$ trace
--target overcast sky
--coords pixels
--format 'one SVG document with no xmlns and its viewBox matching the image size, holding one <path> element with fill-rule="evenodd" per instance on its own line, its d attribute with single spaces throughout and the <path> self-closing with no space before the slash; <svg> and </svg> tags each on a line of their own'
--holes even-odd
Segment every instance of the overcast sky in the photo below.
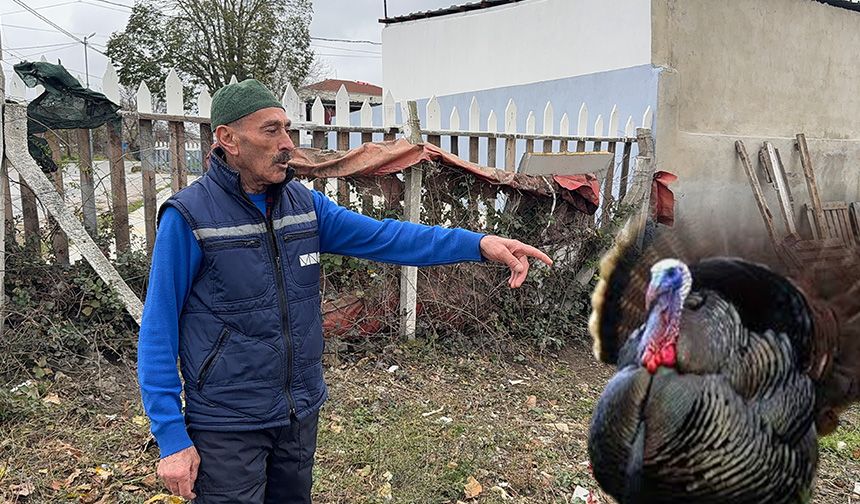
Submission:
<svg viewBox="0 0 860 504">
<path fill-rule="evenodd" d="M 84 47 L 11 0 L 0 0 L 0 20 L 2 27 L 3 67 L 8 79 L 12 65 L 23 59 L 38 60 L 43 53 L 49 61 L 56 62 L 59 57 L 72 75 L 85 77 Z M 95 33 L 91 38 L 93 45 L 89 52 L 89 79 L 92 86 L 98 89 L 108 59 L 95 50 L 104 51 L 110 33 L 124 29 L 133 0 L 21 0 L 26 4 L 62 28 L 80 38 Z M 380 41 L 382 26 L 377 20 L 383 16 L 383 0 L 314 0 L 314 18 L 311 27 L 311 37 Z M 382 85 L 381 45 L 312 41 L 312 45 L 332 77 L 369 82 Z M 392 16 L 418 11 L 435 9 L 465 2 L 456 0 L 388 0 L 388 15 Z"/>
</svg>

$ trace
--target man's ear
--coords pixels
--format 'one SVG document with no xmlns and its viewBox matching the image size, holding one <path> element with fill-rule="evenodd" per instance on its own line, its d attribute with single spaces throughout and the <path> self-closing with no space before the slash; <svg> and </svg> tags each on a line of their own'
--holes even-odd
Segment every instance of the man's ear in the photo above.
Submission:
<svg viewBox="0 0 860 504">
<path fill-rule="evenodd" d="M 228 154 L 232 156 L 238 156 L 239 150 L 239 141 L 237 131 L 233 128 L 227 125 L 219 125 L 214 132 L 217 144 Z"/>
</svg>

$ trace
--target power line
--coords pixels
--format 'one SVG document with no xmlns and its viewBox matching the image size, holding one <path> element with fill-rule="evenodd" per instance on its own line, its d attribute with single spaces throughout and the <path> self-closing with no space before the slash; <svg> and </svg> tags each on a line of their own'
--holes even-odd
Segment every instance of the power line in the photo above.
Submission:
<svg viewBox="0 0 860 504">
<path fill-rule="evenodd" d="M 8 24 L 2 24 L 3 28 L 13 28 L 27 30 L 54 33 L 58 33 L 58 30 L 52 29 L 39 28 L 27 26 Z M 77 0 L 73 3 L 78 3 Z M 79 34 L 82 35 L 84 34 Z"/>
<path fill-rule="evenodd" d="M 368 44 L 380 46 L 383 44 L 380 42 L 365 40 L 343 39 L 337 38 L 315 37 L 311 36 L 310 39 L 313 40 L 317 40 L 333 42 L 353 43 L 360 44 Z"/>
<path fill-rule="evenodd" d="M 378 51 L 370 51 L 357 49 L 337 47 L 336 46 L 317 44 L 312 43 L 311 46 L 316 47 L 328 49 L 333 49 L 343 51 L 381 55 L 382 53 Z"/>
<path fill-rule="evenodd" d="M 55 4 L 44 6 L 34 8 L 37 10 L 42 10 L 55 7 L 67 5 L 80 2 L 78 0 L 70 0 L 72 1 L 67 1 Z M 5 16 L 21 13 L 28 12 L 27 10 L 18 10 L 10 12 L 2 14 Z"/>
<path fill-rule="evenodd" d="M 62 33 L 82 44 L 87 45 L 86 41 L 79 38 L 61 27 L 26 4 L 21 0 L 14 0 L 12 1 L 24 8 L 43 21 L 55 28 Z M 99 50 L 94 48 L 95 51 L 106 56 L 103 52 Z"/>
<path fill-rule="evenodd" d="M 377 59 L 381 59 L 381 56 L 362 55 L 352 54 L 342 54 L 320 53 L 315 53 L 319 56 L 335 57 L 350 58 L 358 58 Z"/>
<path fill-rule="evenodd" d="M 85 0 L 80 0 L 80 2 L 84 4 L 98 7 L 126 14 L 130 14 L 131 10 L 124 10 L 114 7 L 108 5 L 104 5 Z"/>
<path fill-rule="evenodd" d="M 127 9 L 132 10 L 133 6 L 121 3 L 108 0 L 93 0 L 95 1 L 107 4 L 123 7 Z"/>
<path fill-rule="evenodd" d="M 41 45 L 32 46 L 14 47 L 4 47 L 3 50 L 22 50 L 53 47 L 72 45 L 76 45 L 76 43 L 71 43 L 67 42 L 65 43 L 61 43 Z"/>
</svg>

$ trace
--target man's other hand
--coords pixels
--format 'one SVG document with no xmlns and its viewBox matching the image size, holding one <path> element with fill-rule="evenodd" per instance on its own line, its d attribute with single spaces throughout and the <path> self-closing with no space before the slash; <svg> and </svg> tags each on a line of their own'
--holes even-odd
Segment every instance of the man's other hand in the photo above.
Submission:
<svg viewBox="0 0 860 504">
<path fill-rule="evenodd" d="M 166 487 L 172 494 L 180 496 L 188 500 L 196 498 L 193 488 L 197 476 L 200 460 L 197 450 L 193 445 L 180 451 L 161 459 L 158 464 L 157 473 L 159 477 L 163 480 Z"/>
<path fill-rule="evenodd" d="M 482 254 L 487 260 L 502 263 L 508 266 L 512 272 L 508 282 L 511 288 L 519 288 L 526 278 L 529 268 L 529 257 L 536 258 L 549 266 L 553 263 L 548 256 L 536 248 L 525 244 L 519 241 L 491 235 L 487 235 L 480 240 L 480 249 Z"/>
</svg>

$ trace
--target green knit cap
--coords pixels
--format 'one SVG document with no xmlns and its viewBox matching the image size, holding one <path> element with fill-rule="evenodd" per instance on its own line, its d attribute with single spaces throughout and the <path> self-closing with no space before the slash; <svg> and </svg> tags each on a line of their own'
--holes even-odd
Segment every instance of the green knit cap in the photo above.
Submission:
<svg viewBox="0 0 860 504">
<path fill-rule="evenodd" d="M 241 82 L 229 84 L 221 88 L 214 94 L 211 104 L 211 126 L 213 130 L 220 125 L 228 124 L 259 110 L 272 107 L 284 108 L 269 89 L 255 79 L 246 79 Z"/>
</svg>

